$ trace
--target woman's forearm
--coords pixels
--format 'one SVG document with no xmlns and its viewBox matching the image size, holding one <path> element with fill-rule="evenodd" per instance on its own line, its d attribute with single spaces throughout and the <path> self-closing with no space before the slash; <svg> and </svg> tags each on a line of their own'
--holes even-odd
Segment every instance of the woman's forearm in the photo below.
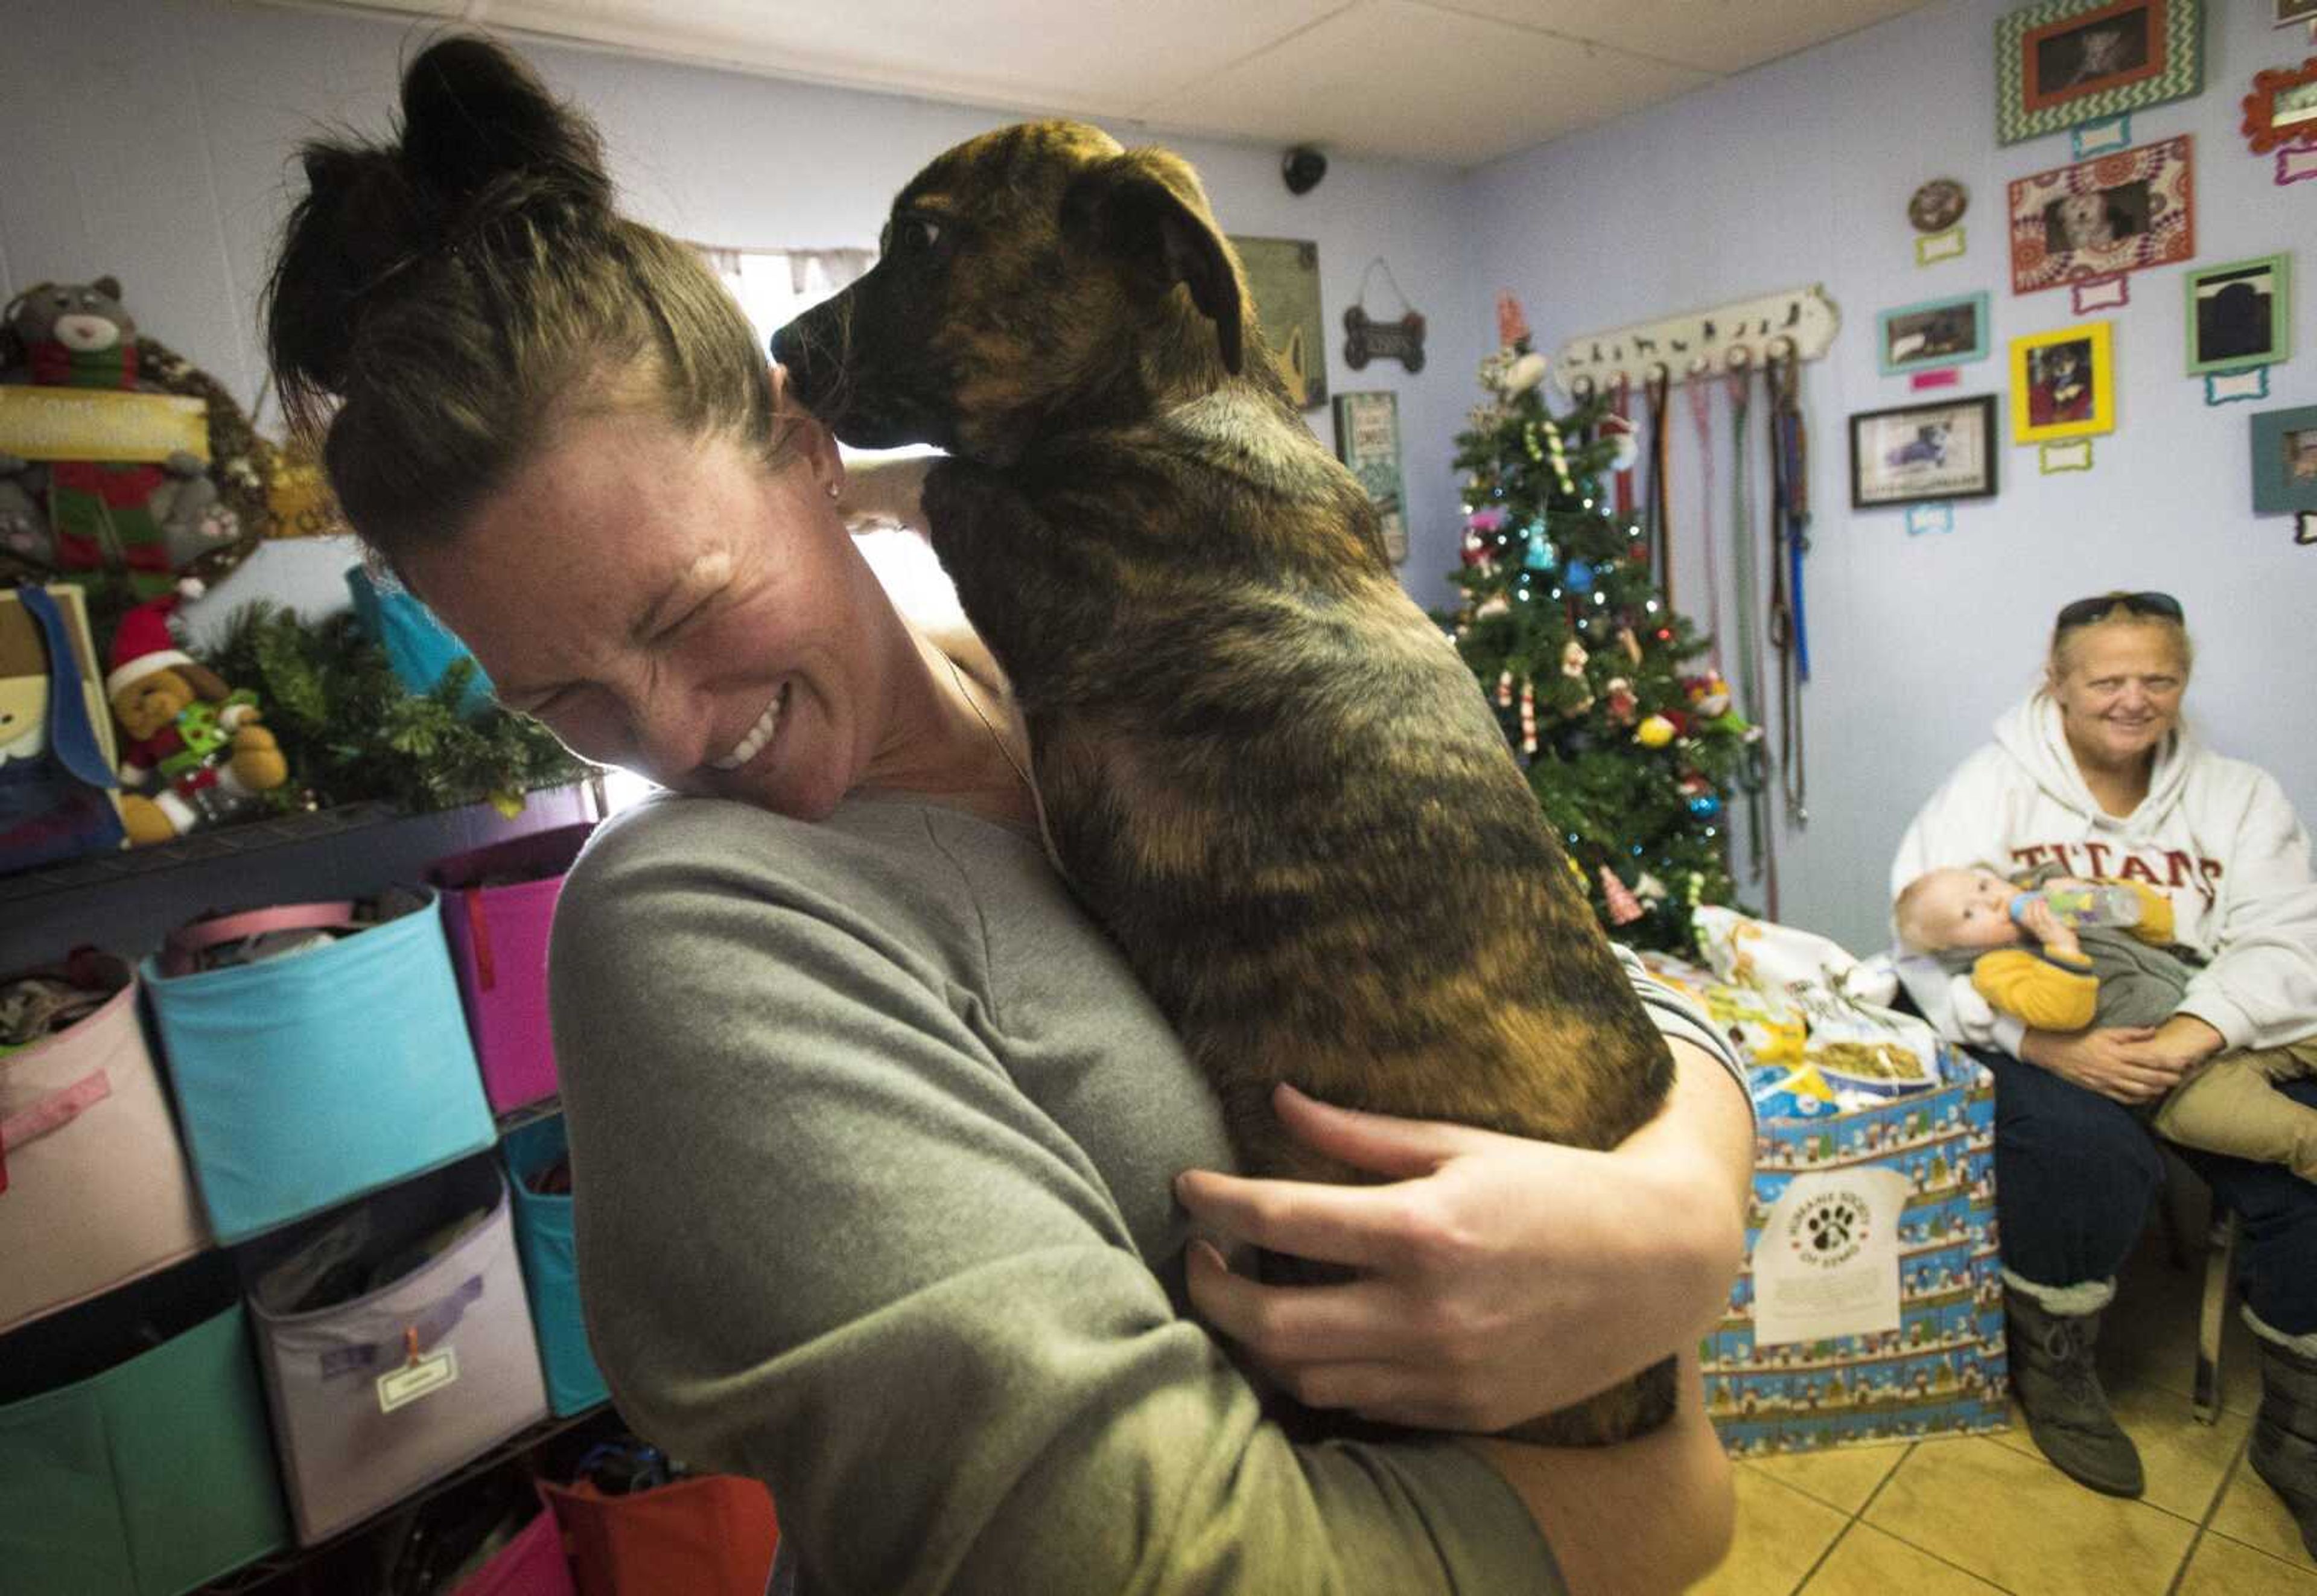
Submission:
<svg viewBox="0 0 2317 1596">
<path fill-rule="evenodd" d="M 1736 1269 L 1754 1163 L 1754 1124 L 1742 1088 L 1722 1063 L 1699 1045 L 1668 1037 L 1677 1069 L 1673 1090 L 1655 1117 L 1619 1146 L 1619 1153 L 1640 1156 L 1670 1171 L 1698 1179 L 1719 1198 L 1740 1234 L 1717 1238 L 1722 1250 L 1731 1253 L 1730 1271 Z"/>
<path fill-rule="evenodd" d="M 1680 1404 L 1672 1421 L 1650 1436 L 1606 1448 L 1552 1448 L 1490 1439 L 1469 1441 L 1498 1469 L 1529 1511 L 1552 1548 L 1572 1596 L 1646 1596 L 1682 1591 L 1708 1574 L 1728 1553 L 1734 1531 L 1735 1506 L 1731 1466 L 1703 1409 L 1701 1372 L 1693 1350 L 1680 1358 Z"/>
</svg>

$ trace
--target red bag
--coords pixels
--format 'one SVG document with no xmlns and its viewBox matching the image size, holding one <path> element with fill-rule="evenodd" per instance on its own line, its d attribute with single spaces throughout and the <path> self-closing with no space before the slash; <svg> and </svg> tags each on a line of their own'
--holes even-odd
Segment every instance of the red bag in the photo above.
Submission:
<svg viewBox="0 0 2317 1596">
<path fill-rule="evenodd" d="M 581 1596 L 765 1596 L 779 1536 L 772 1499 L 761 1481 L 718 1474 L 625 1495 L 606 1495 L 585 1480 L 573 1486 L 541 1484 L 561 1528 Z"/>
<path fill-rule="evenodd" d="M 553 1511 L 544 1508 L 532 1520 L 481 1568 L 457 1587 L 452 1596 L 574 1596 L 573 1577 L 565 1555 L 559 1524 Z"/>
</svg>

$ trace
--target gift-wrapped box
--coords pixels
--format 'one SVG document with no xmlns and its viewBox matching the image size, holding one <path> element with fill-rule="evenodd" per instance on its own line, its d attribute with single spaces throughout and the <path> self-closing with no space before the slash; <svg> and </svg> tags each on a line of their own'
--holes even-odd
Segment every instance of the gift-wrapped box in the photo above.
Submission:
<svg viewBox="0 0 2317 1596">
<path fill-rule="evenodd" d="M 1935 1045 L 1935 1083 L 1892 1097 L 1846 1088 L 1836 1104 L 1815 1103 L 1808 1116 L 1759 1118 L 1745 1267 L 1733 1284 L 1728 1311 L 1700 1347 L 1709 1415 L 1731 1455 L 1749 1457 L 2007 1428 L 2005 1341 L 1994 1204 L 1992 1077 L 1969 1056 Z M 1651 968 L 1692 991 L 1749 1053 L 1749 1033 L 1772 1039 L 1773 1059 L 1751 1059 L 1760 1090 L 1792 1100 L 1792 1071 L 1811 1056 L 1779 992 L 1735 986 L 1695 966 L 1651 956 Z"/>
</svg>

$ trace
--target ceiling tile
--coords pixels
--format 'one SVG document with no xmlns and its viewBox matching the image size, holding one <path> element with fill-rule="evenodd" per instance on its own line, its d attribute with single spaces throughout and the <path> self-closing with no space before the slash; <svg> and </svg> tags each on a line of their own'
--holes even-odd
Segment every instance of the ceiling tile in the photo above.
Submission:
<svg viewBox="0 0 2317 1596">
<path fill-rule="evenodd" d="M 1109 116 L 1207 76 L 1339 9 L 1344 0 L 846 0 L 842 4 L 750 0 L 483 0 L 467 12 L 478 22 L 811 81 L 862 85 L 953 101 Z M 430 0 L 389 0 L 416 9 Z"/>
<path fill-rule="evenodd" d="M 1925 0 L 1443 0 L 1456 10 L 1608 45 L 1652 58 L 1722 74 L 1745 70 L 1919 6 Z"/>
<path fill-rule="evenodd" d="M 1157 124 L 1289 142 L 1310 140 L 1343 151 L 1430 158 L 1462 166 L 1477 165 L 1711 82 L 1713 75 L 1403 0 L 1368 0 L 1176 94 L 1137 108 L 1141 118 Z"/>
</svg>

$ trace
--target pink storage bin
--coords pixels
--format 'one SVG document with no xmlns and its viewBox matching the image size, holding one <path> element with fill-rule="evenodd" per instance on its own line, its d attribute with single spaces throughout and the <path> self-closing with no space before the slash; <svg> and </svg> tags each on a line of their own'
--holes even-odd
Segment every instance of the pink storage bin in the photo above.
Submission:
<svg viewBox="0 0 2317 1596">
<path fill-rule="evenodd" d="M 189 1258 L 210 1242 L 169 1107 L 137 1012 L 139 985 L 122 961 L 102 955 L 101 974 L 120 987 L 102 1008 L 63 1030 L 0 1059 L 0 1333 Z"/>
<path fill-rule="evenodd" d="M 562 1534 L 557 1516 L 542 1503 L 541 1512 L 486 1565 L 455 1588 L 451 1596 L 577 1596 L 572 1570 L 564 1548 Z"/>
<path fill-rule="evenodd" d="M 564 875 L 593 829 L 591 821 L 537 832 L 437 861 L 426 877 L 443 893 L 444 926 L 488 1101 L 500 1113 L 552 1096 L 558 1090 L 548 1009 L 547 958 L 552 915 Z M 507 885 L 484 885 L 493 876 L 511 874 L 537 877 Z"/>
</svg>

